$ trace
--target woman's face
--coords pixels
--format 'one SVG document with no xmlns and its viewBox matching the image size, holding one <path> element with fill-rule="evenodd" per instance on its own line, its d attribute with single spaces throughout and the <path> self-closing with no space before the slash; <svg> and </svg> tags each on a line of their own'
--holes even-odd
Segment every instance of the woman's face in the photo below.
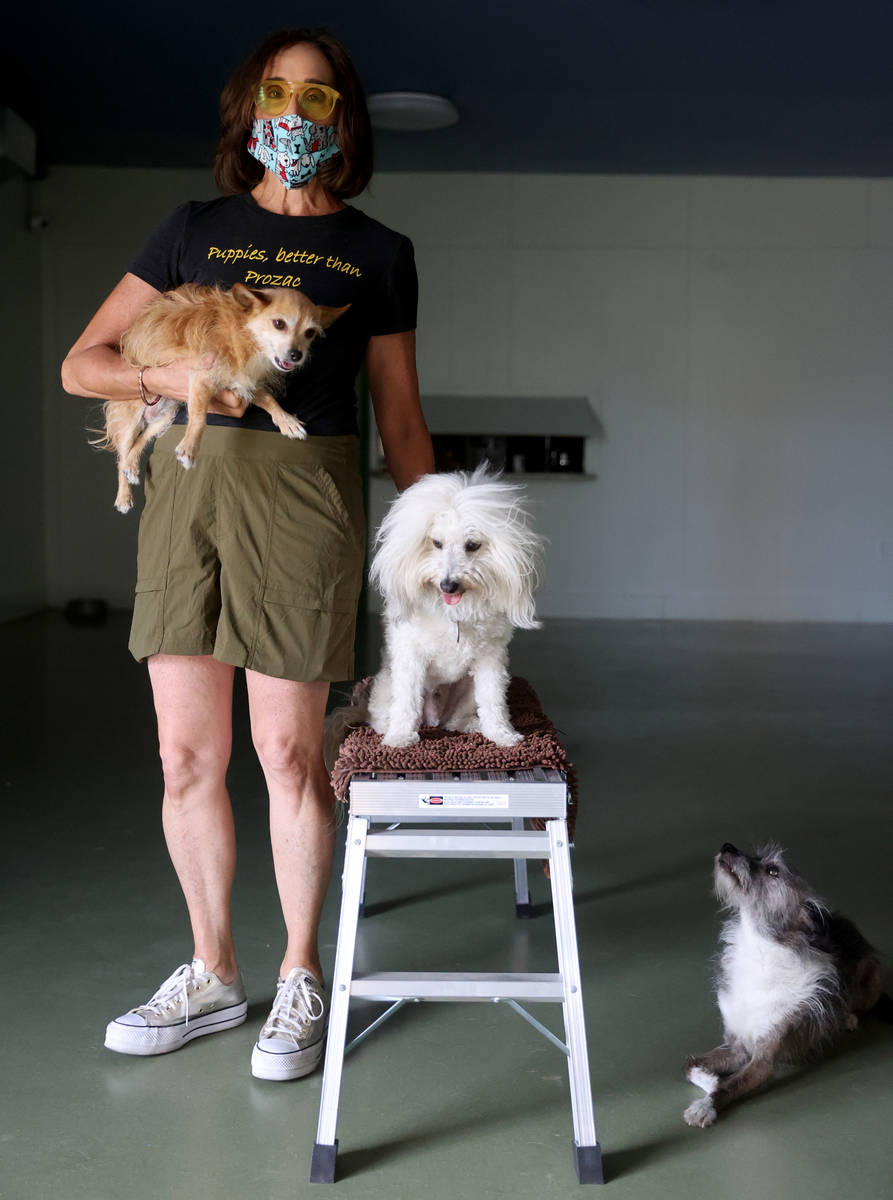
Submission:
<svg viewBox="0 0 893 1200">
<path fill-rule="evenodd" d="M 309 43 L 298 43 L 281 51 L 267 63 L 265 78 L 285 79 L 293 83 L 304 82 L 322 83 L 337 88 L 334 72 L 328 60 L 316 47 Z M 295 114 L 300 112 L 296 96 L 292 96 L 284 114 Z M 337 120 L 338 104 L 328 118 L 315 122 L 321 125 L 333 125 Z M 267 115 L 255 107 L 255 118 L 268 119 Z"/>
</svg>

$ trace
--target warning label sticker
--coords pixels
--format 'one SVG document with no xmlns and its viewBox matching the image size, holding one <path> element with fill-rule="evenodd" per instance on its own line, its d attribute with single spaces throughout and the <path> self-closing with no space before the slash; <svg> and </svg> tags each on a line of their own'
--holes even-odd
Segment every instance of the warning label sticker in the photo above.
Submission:
<svg viewBox="0 0 893 1200">
<path fill-rule="evenodd" d="M 461 809 L 503 809 L 508 807 L 509 801 L 508 794 L 461 794 L 457 793 L 447 794 L 419 794 L 419 808 Z"/>
</svg>

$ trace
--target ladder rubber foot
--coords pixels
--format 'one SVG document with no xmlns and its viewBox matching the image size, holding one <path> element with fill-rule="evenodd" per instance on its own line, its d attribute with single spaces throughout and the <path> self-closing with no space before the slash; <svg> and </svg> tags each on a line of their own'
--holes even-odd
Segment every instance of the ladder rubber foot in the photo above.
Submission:
<svg viewBox="0 0 893 1200">
<path fill-rule="evenodd" d="M 577 1176 L 579 1184 L 604 1184 L 604 1179 L 601 1152 L 599 1144 L 580 1146 L 574 1143 L 574 1157 Z"/>
<path fill-rule="evenodd" d="M 521 919 L 531 919 L 533 915 L 532 905 L 529 900 L 524 903 L 516 903 L 516 918 Z"/>
<path fill-rule="evenodd" d="M 312 1155 L 309 1183 L 334 1183 L 338 1140 L 333 1145 L 314 1143 Z"/>
</svg>

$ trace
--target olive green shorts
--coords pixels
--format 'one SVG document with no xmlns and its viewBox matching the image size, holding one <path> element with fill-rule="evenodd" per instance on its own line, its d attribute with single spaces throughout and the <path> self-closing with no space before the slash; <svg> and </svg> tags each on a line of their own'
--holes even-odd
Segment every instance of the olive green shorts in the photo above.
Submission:
<svg viewBox="0 0 893 1200">
<path fill-rule="evenodd" d="M 315 437 L 300 442 L 269 432 L 207 426 L 193 468 L 184 470 L 173 453 L 185 430 L 174 426 L 156 442 L 145 473 L 146 501 L 140 524 L 137 581 L 129 651 L 139 662 L 154 654 L 209 655 L 222 662 L 271 676 L 303 681 L 352 679 L 355 623 L 365 555 L 365 529 L 361 483 L 356 464 L 356 440 L 353 436 Z"/>
</svg>

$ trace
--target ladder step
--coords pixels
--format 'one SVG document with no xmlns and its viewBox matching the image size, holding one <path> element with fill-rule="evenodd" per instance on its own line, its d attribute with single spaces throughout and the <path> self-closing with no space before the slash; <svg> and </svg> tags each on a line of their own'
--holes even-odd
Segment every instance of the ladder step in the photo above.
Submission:
<svg viewBox="0 0 893 1200">
<path fill-rule="evenodd" d="M 366 839 L 366 856 L 386 857 L 445 858 L 548 858 L 550 851 L 548 833 L 537 831 L 474 829 L 466 829 L 443 832 L 401 828 L 382 832 L 370 832 Z"/>
<path fill-rule="evenodd" d="M 490 974 L 472 973 L 386 972 L 353 976 L 350 987 L 351 996 L 384 1000 L 414 999 L 429 1001 L 488 1001 L 501 1000 L 562 1002 L 564 998 L 564 985 L 560 974 L 505 973 Z"/>
<path fill-rule="evenodd" d="M 444 820 L 460 820 L 471 823 L 505 819 L 517 816 L 562 819 L 566 816 L 568 792 L 566 779 L 555 769 L 537 769 L 507 773 L 489 772 L 484 779 L 467 773 L 432 773 L 433 779 L 421 773 L 354 774 L 349 785 L 350 814 L 437 823 Z"/>
</svg>

